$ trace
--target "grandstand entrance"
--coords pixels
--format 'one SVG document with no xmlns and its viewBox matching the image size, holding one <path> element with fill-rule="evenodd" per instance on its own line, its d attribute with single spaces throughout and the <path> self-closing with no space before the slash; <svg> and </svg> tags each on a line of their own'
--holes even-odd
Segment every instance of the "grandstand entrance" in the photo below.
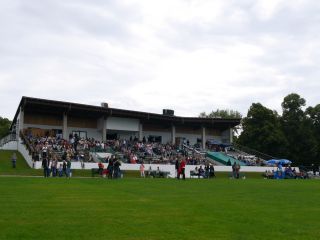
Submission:
<svg viewBox="0 0 320 240">
<path fill-rule="evenodd" d="M 108 140 L 115 140 L 119 137 L 117 137 L 117 133 L 107 133 L 106 138 Z"/>
<path fill-rule="evenodd" d="M 113 130 L 109 130 L 108 128 L 106 135 L 106 139 L 109 140 L 114 140 L 119 139 L 124 140 L 132 140 L 138 136 L 138 132 L 131 131 Z"/>
<path fill-rule="evenodd" d="M 149 135 L 148 140 L 148 142 L 157 143 L 162 143 L 162 136 Z"/>
</svg>

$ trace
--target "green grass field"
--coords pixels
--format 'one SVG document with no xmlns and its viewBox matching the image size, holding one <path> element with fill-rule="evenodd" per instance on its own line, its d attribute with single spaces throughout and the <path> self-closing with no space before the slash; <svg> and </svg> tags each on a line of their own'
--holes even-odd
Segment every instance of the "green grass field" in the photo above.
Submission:
<svg viewBox="0 0 320 240">
<path fill-rule="evenodd" d="M 320 229 L 320 203 L 320 180 L 270 180 L 249 178 L 245 180 L 232 180 L 225 177 L 211 180 L 203 179 L 189 179 L 185 181 L 173 179 L 149 179 L 127 178 L 116 180 L 110 180 L 99 178 L 57 178 L 7 177 L 1 176 L 0 181 L 0 239 L 134 239 L 241 239 L 246 240 L 255 239 L 319 239 Z M 0 164 L 0 175 L 3 168 Z"/>
</svg>

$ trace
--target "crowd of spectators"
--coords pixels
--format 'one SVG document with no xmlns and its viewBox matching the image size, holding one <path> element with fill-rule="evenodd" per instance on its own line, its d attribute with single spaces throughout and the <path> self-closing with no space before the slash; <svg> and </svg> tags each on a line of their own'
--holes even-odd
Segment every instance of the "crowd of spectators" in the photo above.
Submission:
<svg viewBox="0 0 320 240">
<path fill-rule="evenodd" d="M 310 177 L 307 171 L 304 171 L 301 167 L 299 172 L 296 171 L 296 169 L 291 167 L 290 165 L 285 167 L 283 170 L 283 168 L 280 164 L 279 166 L 278 164 L 277 169 L 273 170 L 266 170 L 263 176 L 268 179 L 298 179 L 296 178 L 302 179 L 306 179 Z"/>
<path fill-rule="evenodd" d="M 175 164 L 176 160 L 181 156 L 185 156 L 187 164 L 195 165 L 205 163 L 205 157 L 198 152 L 194 151 L 188 151 L 179 145 L 167 144 L 163 144 L 156 142 L 147 142 L 144 138 L 141 142 L 136 138 L 118 140 L 98 141 L 92 138 L 86 139 L 70 134 L 68 139 L 63 139 L 61 135 L 51 136 L 34 136 L 29 132 L 25 132 L 23 139 L 29 149 L 34 161 L 42 161 L 43 152 L 51 159 L 55 158 L 59 161 L 70 159 L 71 161 L 90 162 L 94 161 L 90 151 L 100 152 L 104 152 L 108 151 L 121 157 L 122 162 L 136 164 L 144 162 L 162 164 Z M 103 160 L 106 164 L 110 159 L 109 158 Z"/>
</svg>

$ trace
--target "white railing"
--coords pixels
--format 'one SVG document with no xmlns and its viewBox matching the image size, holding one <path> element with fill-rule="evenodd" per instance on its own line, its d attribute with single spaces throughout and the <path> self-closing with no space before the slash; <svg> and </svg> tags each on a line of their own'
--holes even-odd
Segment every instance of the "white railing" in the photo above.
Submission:
<svg viewBox="0 0 320 240">
<path fill-rule="evenodd" d="M 16 134 L 10 134 L 6 136 L 1 139 L 0 140 L 0 147 L 1 147 L 8 143 L 12 141 L 16 141 Z"/>
</svg>

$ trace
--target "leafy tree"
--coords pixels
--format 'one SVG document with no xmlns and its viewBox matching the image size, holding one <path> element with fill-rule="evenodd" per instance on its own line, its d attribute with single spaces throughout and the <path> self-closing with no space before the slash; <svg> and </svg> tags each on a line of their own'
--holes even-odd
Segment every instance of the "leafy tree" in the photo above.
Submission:
<svg viewBox="0 0 320 240">
<path fill-rule="evenodd" d="M 309 119 L 311 121 L 312 125 L 312 131 L 315 138 L 317 142 L 317 154 L 316 159 L 319 161 L 316 161 L 319 166 L 320 152 L 320 104 L 319 104 L 314 107 L 308 107 L 305 112 L 307 119 Z"/>
<path fill-rule="evenodd" d="M 309 112 L 312 112 L 311 109 L 305 112 L 302 110 L 306 103 L 305 99 L 301 98 L 298 94 L 292 93 L 285 97 L 282 104 L 283 113 L 281 121 L 282 125 L 283 132 L 285 133 L 289 145 L 287 150 L 287 154 L 288 158 L 292 159 L 297 164 L 309 165 L 316 161 L 318 146 L 315 136 L 314 131 L 313 121 L 308 115 Z"/>
<path fill-rule="evenodd" d="M 239 136 L 238 143 L 240 144 L 274 156 L 285 156 L 287 144 L 286 138 L 281 130 L 280 118 L 276 112 L 269 109 L 265 107 L 259 103 L 253 103 L 250 108 L 246 117 L 242 121 L 243 133 Z"/>
<path fill-rule="evenodd" d="M 0 117 L 0 139 L 7 135 L 9 132 L 10 127 L 11 123 L 11 121 L 9 119 Z"/>
<path fill-rule="evenodd" d="M 242 117 L 241 113 L 235 110 L 231 110 L 227 109 L 223 110 L 217 109 L 216 111 L 212 111 L 212 112 L 208 114 L 205 112 L 200 113 L 199 116 L 199 117 L 204 118 L 236 118 L 240 118 Z"/>
</svg>

